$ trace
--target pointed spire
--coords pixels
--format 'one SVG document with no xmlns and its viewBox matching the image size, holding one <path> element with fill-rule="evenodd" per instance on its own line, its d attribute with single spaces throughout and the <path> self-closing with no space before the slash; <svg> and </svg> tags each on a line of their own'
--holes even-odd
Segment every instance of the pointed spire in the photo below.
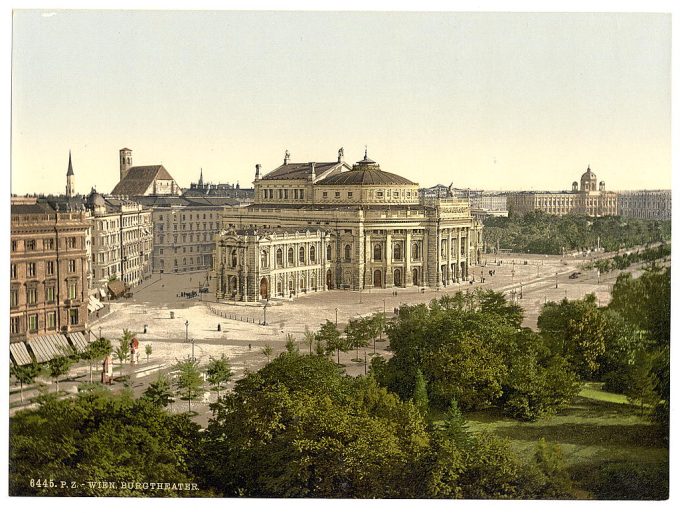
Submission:
<svg viewBox="0 0 680 513">
<path fill-rule="evenodd" d="M 367 154 L 367 145 L 365 145 L 365 151 L 364 160 L 367 160 L 368 159 Z"/>
<path fill-rule="evenodd" d="M 68 165 L 67 176 L 73 176 L 74 174 L 72 165 L 71 152 L 69 149 L 69 160 Z"/>
<path fill-rule="evenodd" d="M 203 186 L 203 177 L 202 168 L 200 168 L 200 176 L 198 184 L 200 188 L 201 187 Z"/>
</svg>

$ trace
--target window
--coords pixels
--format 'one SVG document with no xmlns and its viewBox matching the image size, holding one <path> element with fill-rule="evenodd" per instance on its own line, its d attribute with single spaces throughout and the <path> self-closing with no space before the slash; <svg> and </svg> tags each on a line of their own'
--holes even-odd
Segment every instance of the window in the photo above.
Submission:
<svg viewBox="0 0 680 513">
<path fill-rule="evenodd" d="M 55 262 L 53 261 L 47 261 L 46 264 L 46 275 L 54 275 L 55 271 Z"/>
<path fill-rule="evenodd" d="M 412 258 L 414 259 L 418 259 L 420 258 L 419 253 L 419 245 L 416 243 L 415 242 L 412 246 Z"/>
<path fill-rule="evenodd" d="M 76 272 L 76 260 L 69 260 L 68 263 L 68 271 L 69 273 L 73 273 Z"/>
<path fill-rule="evenodd" d="M 28 262 L 30 263 L 27 263 L 27 276 L 30 277 L 35 277 L 36 275 L 36 263 L 32 262 Z"/>
<path fill-rule="evenodd" d="M 283 265 L 283 253 L 281 248 L 279 248 L 276 253 L 276 264 L 279 266 Z"/>
<path fill-rule="evenodd" d="M 382 198 L 383 196 L 383 191 L 377 191 L 376 194 L 377 197 Z"/>
<path fill-rule="evenodd" d="M 304 189 L 301 189 L 300 192 L 300 199 L 303 200 L 304 200 Z"/>
<path fill-rule="evenodd" d="M 76 308 L 73 308 L 69 309 L 69 323 L 72 325 L 77 325 L 78 323 L 78 309 Z"/>
<path fill-rule="evenodd" d="M 28 288 L 27 291 L 27 303 L 30 305 L 35 305 L 37 302 L 37 292 L 36 288 Z"/>
<path fill-rule="evenodd" d="M 19 293 L 17 289 L 12 289 L 10 292 L 10 307 L 17 307 L 19 303 Z"/>
<path fill-rule="evenodd" d="M 349 244 L 344 246 L 344 257 L 345 261 L 350 261 L 351 259 L 351 247 Z"/>
<path fill-rule="evenodd" d="M 316 251 L 314 246 L 311 246 L 309 250 L 309 259 L 311 263 L 315 263 L 316 257 L 315 258 L 315 253 Z"/>
<path fill-rule="evenodd" d="M 77 282 L 73 281 L 69 281 L 71 282 L 68 282 L 68 299 L 76 299 L 77 295 Z"/>
<path fill-rule="evenodd" d="M 74 237 L 67 237 L 66 240 L 66 245 L 67 249 L 71 249 L 76 248 L 76 238 Z"/>
<path fill-rule="evenodd" d="M 327 192 L 323 192 L 322 194 L 323 198 L 327 198 L 328 194 Z"/>
<path fill-rule="evenodd" d="M 288 190 L 286 189 L 284 189 L 284 199 L 288 199 Z"/>
<path fill-rule="evenodd" d="M 28 316 L 28 328 L 30 332 L 37 332 L 38 330 L 38 315 L 36 314 L 32 314 Z"/>
<path fill-rule="evenodd" d="M 335 198 L 340 198 L 340 192 L 335 192 Z"/>
<path fill-rule="evenodd" d="M 347 195 L 348 198 L 352 198 L 353 196 L 353 192 L 348 192 Z"/>
<path fill-rule="evenodd" d="M 373 254 L 373 260 L 379 261 L 382 260 L 382 245 L 377 243 L 374 247 Z"/>
<path fill-rule="evenodd" d="M 289 248 L 288 251 L 288 262 L 289 264 L 293 264 L 294 262 L 294 253 L 293 248 Z"/>
<path fill-rule="evenodd" d="M 17 268 L 16 264 L 11 264 L 11 277 L 12 279 L 16 279 L 17 277 Z"/>
<path fill-rule="evenodd" d="M 300 264 L 304 264 L 305 262 L 305 251 L 304 247 L 300 247 L 299 250 L 299 262 Z"/>
<path fill-rule="evenodd" d="M 28 251 L 34 251 L 36 248 L 36 241 L 32 239 L 31 240 L 27 240 L 25 243 L 25 249 Z"/>
<path fill-rule="evenodd" d="M 11 251 L 13 252 L 17 251 L 18 247 L 18 243 L 16 240 L 12 240 L 11 243 Z"/>
<path fill-rule="evenodd" d="M 264 268 L 268 267 L 268 255 L 267 251 L 262 251 L 261 254 L 261 267 Z"/>
<path fill-rule="evenodd" d="M 395 244 L 394 247 L 394 259 L 396 260 L 400 260 L 402 259 L 402 255 L 401 246 L 400 244 Z"/>
<path fill-rule="evenodd" d="M 231 265 L 232 267 L 236 267 L 238 262 L 237 252 L 236 249 L 233 249 L 231 253 Z"/>
<path fill-rule="evenodd" d="M 159 217 L 159 220 L 162 221 L 163 221 L 163 217 L 162 213 Z"/>
<path fill-rule="evenodd" d="M 326 259 L 330 261 L 332 258 L 332 247 L 330 244 L 327 246 Z"/>
<path fill-rule="evenodd" d="M 21 318 L 19 317 L 13 317 L 12 319 L 11 317 L 10 328 L 10 333 L 12 334 L 16 334 L 21 332 Z"/>
<path fill-rule="evenodd" d="M 55 329 L 56 327 L 56 313 L 54 312 L 48 312 L 47 315 L 46 319 L 47 323 L 46 328 L 49 329 Z"/>
</svg>

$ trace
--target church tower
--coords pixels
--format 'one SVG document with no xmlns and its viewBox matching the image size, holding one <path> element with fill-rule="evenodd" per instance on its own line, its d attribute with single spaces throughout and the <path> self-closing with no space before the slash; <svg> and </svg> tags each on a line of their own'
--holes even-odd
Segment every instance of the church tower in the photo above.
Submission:
<svg viewBox="0 0 680 513">
<path fill-rule="evenodd" d="M 66 197 L 69 198 L 73 197 L 75 193 L 74 190 L 74 174 L 72 164 L 71 153 L 69 150 L 69 157 L 68 168 L 66 178 L 67 178 L 66 182 Z"/>
<path fill-rule="evenodd" d="M 119 150 L 120 160 L 120 179 L 121 181 L 126 177 L 129 170 L 132 166 L 132 150 L 126 148 L 122 148 L 124 149 Z"/>
</svg>

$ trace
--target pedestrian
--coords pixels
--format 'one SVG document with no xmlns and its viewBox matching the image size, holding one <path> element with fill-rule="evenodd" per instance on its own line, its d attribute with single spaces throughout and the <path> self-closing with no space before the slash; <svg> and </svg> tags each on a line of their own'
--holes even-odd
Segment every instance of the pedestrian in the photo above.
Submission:
<svg viewBox="0 0 680 513">
<path fill-rule="evenodd" d="M 248 345 L 249 352 L 250 351 L 252 347 L 250 343 Z"/>
<path fill-rule="evenodd" d="M 111 385 L 113 378 L 113 368 L 111 355 L 110 354 L 106 356 L 103 362 L 101 382 L 103 384 L 107 384 Z"/>
<path fill-rule="evenodd" d="M 217 331 L 220 332 L 221 332 L 221 325 L 219 322 L 217 326 Z"/>
</svg>

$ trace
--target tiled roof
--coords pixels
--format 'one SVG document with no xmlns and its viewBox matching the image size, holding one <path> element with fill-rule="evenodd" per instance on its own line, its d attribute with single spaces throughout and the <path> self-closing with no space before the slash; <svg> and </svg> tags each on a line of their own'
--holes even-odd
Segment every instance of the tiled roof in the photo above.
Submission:
<svg viewBox="0 0 680 513">
<path fill-rule="evenodd" d="M 113 195 L 143 195 L 155 179 L 168 180 L 174 180 L 168 172 L 162 165 L 154 165 L 152 166 L 139 166 L 131 167 L 124 179 L 119 182 L 114 188 L 111 193 Z"/>
<path fill-rule="evenodd" d="M 265 180 L 296 180 L 308 178 L 311 173 L 311 165 L 308 163 L 290 163 L 282 165 L 269 173 L 262 178 Z M 315 174 L 318 176 L 337 167 L 340 168 L 347 164 L 335 162 L 317 162 L 315 165 Z"/>
<path fill-rule="evenodd" d="M 11 204 L 11 215 L 41 214 L 54 214 L 55 212 L 53 208 L 49 204 L 43 203 L 36 203 L 32 204 Z"/>
<path fill-rule="evenodd" d="M 317 185 L 417 185 L 417 184 L 401 176 L 377 169 L 372 168 L 357 169 L 332 175 L 318 182 Z"/>
</svg>

